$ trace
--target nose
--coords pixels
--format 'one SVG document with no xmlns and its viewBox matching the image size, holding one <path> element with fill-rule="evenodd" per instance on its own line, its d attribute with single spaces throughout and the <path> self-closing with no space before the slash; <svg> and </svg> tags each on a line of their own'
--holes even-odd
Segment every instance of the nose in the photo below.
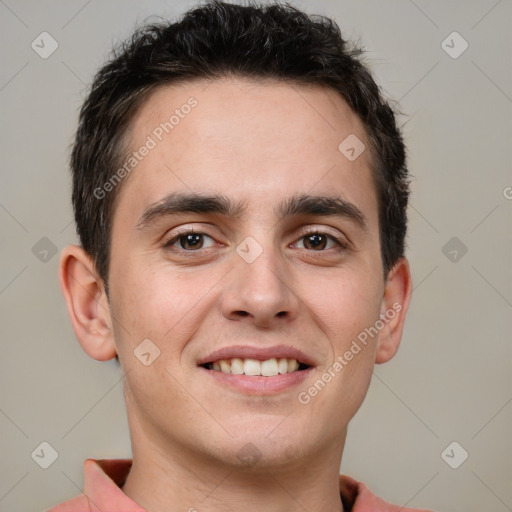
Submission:
<svg viewBox="0 0 512 512">
<path fill-rule="evenodd" d="M 228 281 L 223 293 L 222 304 L 222 310 L 225 317 L 231 320 L 248 322 L 259 328 L 270 328 L 280 325 L 284 322 L 289 322 L 296 318 L 300 307 L 300 301 L 293 287 L 289 270 L 286 264 L 272 248 L 265 248 L 257 259 L 249 263 L 241 257 L 234 255 L 235 261 L 233 270 L 228 274 Z"/>
</svg>

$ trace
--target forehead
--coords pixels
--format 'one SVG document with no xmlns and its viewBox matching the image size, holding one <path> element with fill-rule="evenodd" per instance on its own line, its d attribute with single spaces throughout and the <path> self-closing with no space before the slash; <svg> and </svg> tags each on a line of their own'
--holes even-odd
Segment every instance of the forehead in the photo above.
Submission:
<svg viewBox="0 0 512 512">
<path fill-rule="evenodd" d="M 117 200 L 118 208 L 139 213 L 172 191 L 216 192 L 230 195 L 261 208 L 270 201 L 277 203 L 285 196 L 307 192 L 338 195 L 376 211 L 376 197 L 370 169 L 370 154 L 363 124 L 337 92 L 329 88 L 284 82 L 259 81 L 238 78 L 185 83 L 157 88 L 140 109 L 129 130 L 130 154 L 138 153 L 134 167 L 127 166 L 130 171 Z M 367 147 L 355 161 L 341 151 L 347 139 L 358 150 Z"/>
</svg>

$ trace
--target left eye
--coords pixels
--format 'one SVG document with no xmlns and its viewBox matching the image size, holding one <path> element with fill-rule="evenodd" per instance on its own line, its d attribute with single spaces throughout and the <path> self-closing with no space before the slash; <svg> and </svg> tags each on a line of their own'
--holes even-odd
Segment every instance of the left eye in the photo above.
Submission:
<svg viewBox="0 0 512 512">
<path fill-rule="evenodd" d="M 190 231 L 178 235 L 169 240 L 165 245 L 165 247 L 173 246 L 178 242 L 181 246 L 181 250 L 189 251 L 204 248 L 204 237 L 208 238 L 213 241 L 213 239 L 204 233 Z"/>
<path fill-rule="evenodd" d="M 318 232 L 313 232 L 304 235 L 298 240 L 303 240 L 306 249 L 319 250 L 327 249 L 326 248 L 328 241 L 331 241 L 336 245 L 334 246 L 343 247 L 343 244 L 333 236 L 324 233 Z"/>
</svg>

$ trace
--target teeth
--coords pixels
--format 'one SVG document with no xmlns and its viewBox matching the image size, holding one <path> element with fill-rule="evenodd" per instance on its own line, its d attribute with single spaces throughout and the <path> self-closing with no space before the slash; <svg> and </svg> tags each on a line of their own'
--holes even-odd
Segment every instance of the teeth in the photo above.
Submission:
<svg viewBox="0 0 512 512">
<path fill-rule="evenodd" d="M 277 361 L 274 357 L 273 359 L 267 360 L 260 363 L 261 371 L 261 375 L 266 376 L 273 376 L 278 375 L 278 365 Z"/>
<path fill-rule="evenodd" d="M 232 374 L 243 374 L 244 370 L 243 366 L 244 366 L 242 359 L 237 358 L 233 358 L 231 361 L 231 366 L 230 370 Z"/>
<path fill-rule="evenodd" d="M 225 360 L 221 360 L 218 362 L 220 367 L 219 369 L 225 373 L 230 373 L 230 364 Z M 215 366 L 215 362 L 214 365 Z M 215 367 L 213 368 L 215 369 Z"/>
<path fill-rule="evenodd" d="M 281 374 L 287 373 L 288 371 L 288 360 L 285 358 L 280 358 L 278 362 L 278 372 Z"/>
<path fill-rule="evenodd" d="M 259 361 L 258 360 L 250 359 L 246 359 L 244 362 L 243 366 L 243 370 L 245 375 L 255 375 L 253 376 L 261 375 L 261 365 Z"/>
<path fill-rule="evenodd" d="M 251 376 L 265 376 L 269 377 L 294 372 L 299 369 L 299 363 L 296 359 L 278 358 L 280 359 L 273 358 L 263 361 L 252 359 L 234 358 L 230 360 L 220 360 L 213 362 L 211 369 L 225 373 L 229 373 L 239 375 L 243 374 Z"/>
<path fill-rule="evenodd" d="M 299 366 L 299 362 L 297 360 L 293 359 L 288 359 L 288 373 L 294 372 L 294 371 L 298 370 Z"/>
</svg>

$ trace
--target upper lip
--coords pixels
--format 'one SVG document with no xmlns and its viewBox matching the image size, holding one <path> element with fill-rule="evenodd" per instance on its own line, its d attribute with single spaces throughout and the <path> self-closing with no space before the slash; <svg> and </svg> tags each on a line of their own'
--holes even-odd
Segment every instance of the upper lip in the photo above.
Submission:
<svg viewBox="0 0 512 512">
<path fill-rule="evenodd" d="M 236 358 L 245 359 L 254 359 L 262 361 L 274 358 L 279 359 L 279 358 L 296 359 L 299 363 L 303 363 L 309 366 L 315 366 L 314 361 L 308 356 L 301 351 L 293 347 L 283 345 L 279 345 L 268 347 L 258 347 L 242 345 L 236 345 L 222 348 L 214 351 L 206 356 L 199 359 L 198 366 L 217 361 Z"/>
</svg>

